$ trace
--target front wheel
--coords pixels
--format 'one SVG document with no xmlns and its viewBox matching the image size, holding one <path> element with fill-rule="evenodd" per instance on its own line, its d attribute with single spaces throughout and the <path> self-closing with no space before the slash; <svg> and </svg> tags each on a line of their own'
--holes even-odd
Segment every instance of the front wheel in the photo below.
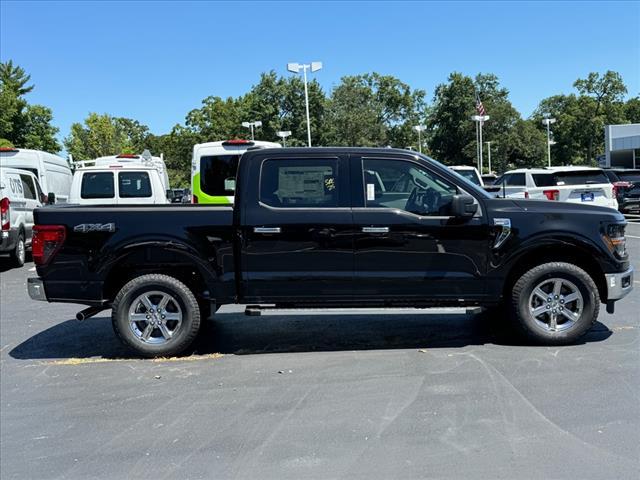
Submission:
<svg viewBox="0 0 640 480">
<path fill-rule="evenodd" d="M 116 296 L 112 306 L 112 322 L 115 333 L 123 342 L 145 357 L 172 356 L 182 352 L 189 347 L 196 337 L 200 327 L 200 311 L 196 298 L 187 286 L 175 278 L 160 274 L 151 274 L 138 277 L 127 283 Z"/>
<path fill-rule="evenodd" d="M 511 307 L 520 329 L 525 336 L 536 343 L 550 345 L 560 345 L 574 343 L 591 328 L 597 319 L 600 305 L 598 289 L 593 280 L 585 271 L 575 265 L 561 262 L 552 262 L 535 267 L 521 276 L 513 288 L 511 298 Z"/>
</svg>

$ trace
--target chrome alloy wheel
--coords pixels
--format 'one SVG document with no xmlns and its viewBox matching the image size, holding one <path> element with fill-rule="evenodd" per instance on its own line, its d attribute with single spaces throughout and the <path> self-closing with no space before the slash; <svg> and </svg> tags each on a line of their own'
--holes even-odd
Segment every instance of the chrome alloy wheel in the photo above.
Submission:
<svg viewBox="0 0 640 480">
<path fill-rule="evenodd" d="M 144 343 L 157 345 L 166 343 L 177 333 L 181 326 L 183 317 L 179 302 L 171 295 L 165 292 L 157 291 L 150 291 L 139 296 L 133 301 L 129 310 L 129 325 L 131 330 L 139 341 Z"/>
<path fill-rule="evenodd" d="M 582 316 L 584 302 L 583 297 L 576 285 L 568 280 L 559 278 L 551 278 L 543 281 L 534 288 L 529 298 L 529 310 L 537 325 L 550 333 L 570 329 Z"/>
</svg>

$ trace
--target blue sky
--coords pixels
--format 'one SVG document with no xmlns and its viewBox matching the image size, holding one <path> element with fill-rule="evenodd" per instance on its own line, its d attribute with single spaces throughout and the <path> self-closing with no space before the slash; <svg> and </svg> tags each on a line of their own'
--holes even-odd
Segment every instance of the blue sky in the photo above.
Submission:
<svg viewBox="0 0 640 480">
<path fill-rule="evenodd" d="M 168 2 L 23 2 L 1 1 L 0 6 L 0 59 L 14 61 L 30 73 L 37 88 L 27 97 L 30 102 L 51 106 L 61 137 L 68 134 L 70 123 L 82 120 L 92 111 L 137 119 L 159 134 L 167 132 L 208 95 L 235 96 L 242 94 L 258 81 L 260 73 L 272 69 L 286 76 L 286 62 L 324 61 L 324 69 L 315 76 L 327 91 L 337 84 L 341 76 L 374 71 L 395 75 L 413 87 L 426 90 L 430 99 L 437 84 L 445 81 L 452 70 L 474 75 L 479 72 L 494 72 L 509 90 L 513 105 L 527 117 L 542 98 L 558 93 L 571 93 L 574 80 L 593 71 L 615 70 L 621 73 L 632 95 L 640 92 L 640 2 L 364 2 L 254 2 L 248 3 Z"/>
</svg>

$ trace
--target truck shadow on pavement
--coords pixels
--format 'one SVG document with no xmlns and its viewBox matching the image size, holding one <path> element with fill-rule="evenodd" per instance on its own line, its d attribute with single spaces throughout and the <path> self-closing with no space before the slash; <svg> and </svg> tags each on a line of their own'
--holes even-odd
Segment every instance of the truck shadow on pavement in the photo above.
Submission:
<svg viewBox="0 0 640 480">
<path fill-rule="evenodd" d="M 405 349 L 440 348 L 454 348 L 472 345 L 496 344 L 517 346 L 521 344 L 515 335 L 505 333 L 500 321 L 483 315 L 433 314 L 326 314 L 267 315 L 259 317 L 248 317 L 241 313 L 219 313 L 204 323 L 200 335 L 192 348 L 184 355 L 217 353 L 230 354 L 253 354 L 322 351 Z M 11 350 L 10 356 L 17 359 L 57 359 L 101 357 L 108 359 L 136 358 L 136 354 L 120 343 L 112 331 L 110 318 L 102 316 L 82 322 L 68 320 L 36 334 Z M 581 343 L 599 342 L 608 338 L 613 333 L 603 324 L 599 322 L 582 338 Z"/>
</svg>

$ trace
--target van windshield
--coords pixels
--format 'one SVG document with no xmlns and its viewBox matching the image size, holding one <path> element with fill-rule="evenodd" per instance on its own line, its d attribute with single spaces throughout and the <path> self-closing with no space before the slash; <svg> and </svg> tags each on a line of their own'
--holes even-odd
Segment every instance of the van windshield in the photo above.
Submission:
<svg viewBox="0 0 640 480">
<path fill-rule="evenodd" d="M 213 196 L 223 196 L 234 195 L 235 189 L 235 180 L 238 167 L 239 161 L 241 155 L 237 154 L 204 156 L 200 160 L 200 188 L 205 194 Z"/>
</svg>

